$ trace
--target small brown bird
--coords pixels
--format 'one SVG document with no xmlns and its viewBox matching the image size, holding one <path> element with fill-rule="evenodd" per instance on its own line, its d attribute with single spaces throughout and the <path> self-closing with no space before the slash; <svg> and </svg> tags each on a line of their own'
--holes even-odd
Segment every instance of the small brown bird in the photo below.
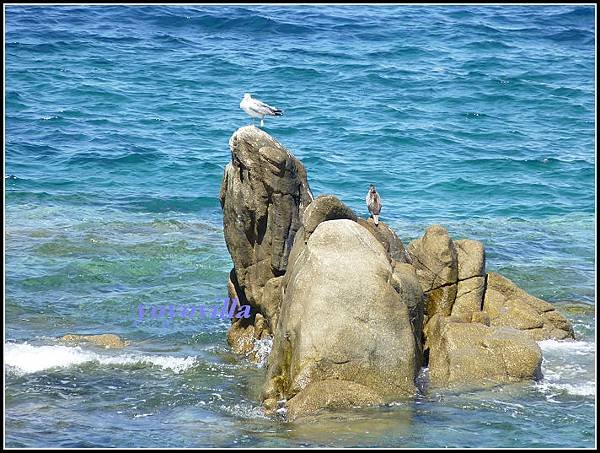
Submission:
<svg viewBox="0 0 600 453">
<path fill-rule="evenodd" d="M 379 217 L 380 212 L 382 207 L 381 199 L 379 195 L 376 190 L 375 186 L 371 184 L 369 187 L 369 191 L 366 197 L 366 203 L 369 211 L 372 215 L 375 225 L 378 225 Z"/>
</svg>

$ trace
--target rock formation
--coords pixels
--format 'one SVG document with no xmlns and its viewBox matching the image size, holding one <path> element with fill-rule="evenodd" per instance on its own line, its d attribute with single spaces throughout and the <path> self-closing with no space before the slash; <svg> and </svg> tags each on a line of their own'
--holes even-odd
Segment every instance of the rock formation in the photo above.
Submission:
<svg viewBox="0 0 600 453">
<path fill-rule="evenodd" d="M 236 320 L 229 331 L 228 340 L 236 352 L 249 353 L 254 339 L 260 338 L 263 332 L 271 333 L 274 327 L 271 318 L 272 310 L 265 309 L 273 304 L 273 299 L 263 301 L 263 291 L 268 281 L 283 275 L 287 267 L 287 259 L 296 233 L 301 224 L 301 214 L 312 200 L 312 195 L 308 186 L 305 168 L 289 151 L 265 132 L 253 126 L 247 126 L 236 131 L 230 140 L 231 161 L 225 168 L 220 194 L 220 200 L 223 211 L 224 235 L 234 266 L 230 274 L 229 293 L 231 298 L 237 298 L 241 304 L 249 304 L 252 308 L 252 318 Z"/>
<path fill-rule="evenodd" d="M 426 297 L 425 318 L 426 325 L 436 314 L 465 321 L 482 323 L 494 327 L 510 327 L 521 330 L 535 340 L 574 338 L 571 324 L 548 303 L 528 294 L 508 279 L 496 273 L 485 273 L 485 252 L 482 242 L 471 240 L 451 240 L 445 227 L 435 225 L 428 228 L 423 237 L 412 241 L 407 247 Z M 425 349 L 428 350 L 427 332 L 432 329 L 425 328 Z"/>
<path fill-rule="evenodd" d="M 549 304 L 530 295 L 504 277 L 485 270 L 485 251 L 481 241 L 452 239 L 444 227 L 435 225 L 427 229 L 424 236 L 411 242 L 407 249 L 389 226 L 360 218 L 334 195 L 323 195 L 313 199 L 304 167 L 286 148 L 260 129 L 250 126 L 236 130 L 230 141 L 232 161 L 225 168 L 220 197 L 223 210 L 225 238 L 234 266 L 228 279 L 229 297 L 252 307 L 252 317 L 233 320 L 227 338 L 234 351 L 252 357 L 256 340 L 274 337 L 262 396 L 265 409 L 273 412 L 283 404 L 290 419 L 322 409 L 379 404 L 416 394 L 415 378 L 424 363 L 429 365 L 431 386 L 470 385 L 478 386 L 540 377 L 541 352 L 535 340 L 573 338 L 571 324 Z"/>
</svg>

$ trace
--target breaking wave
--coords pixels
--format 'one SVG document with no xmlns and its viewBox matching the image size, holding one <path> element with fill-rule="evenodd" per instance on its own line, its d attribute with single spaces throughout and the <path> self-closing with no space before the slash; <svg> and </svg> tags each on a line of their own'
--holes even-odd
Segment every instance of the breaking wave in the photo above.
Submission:
<svg viewBox="0 0 600 453">
<path fill-rule="evenodd" d="M 181 373 L 197 365 L 196 357 L 153 356 L 129 353 L 112 355 L 83 350 L 80 346 L 71 347 L 60 345 L 54 345 L 36 346 L 25 343 L 20 344 L 8 342 L 5 346 L 5 363 L 9 370 L 17 374 L 29 374 L 56 368 L 66 368 L 71 366 L 94 362 L 102 365 L 115 366 L 148 365 L 170 370 L 176 373 Z"/>
</svg>

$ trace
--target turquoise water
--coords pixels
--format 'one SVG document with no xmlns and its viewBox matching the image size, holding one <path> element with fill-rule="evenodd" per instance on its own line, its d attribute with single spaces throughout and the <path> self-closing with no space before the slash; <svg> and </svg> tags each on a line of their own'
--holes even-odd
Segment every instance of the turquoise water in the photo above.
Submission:
<svg viewBox="0 0 600 453">
<path fill-rule="evenodd" d="M 6 7 L 5 281 L 6 445 L 33 447 L 219 446 L 592 447 L 595 441 L 595 144 L 594 7 L 559 6 L 454 7 L 450 6 L 137 7 L 111 6 Z M 223 238 L 218 196 L 223 169 L 230 157 L 227 141 L 235 129 L 251 122 L 238 105 L 245 91 L 284 110 L 284 117 L 267 119 L 265 129 L 304 161 L 313 194 L 334 193 L 365 218 L 364 194 L 373 182 L 383 198 L 382 218 L 408 243 L 432 223 L 443 223 L 455 238 L 469 237 L 485 242 L 489 270 L 499 271 L 535 295 L 553 303 L 575 324 L 576 343 L 542 342 L 544 381 L 462 393 L 426 390 L 411 403 L 334 414 L 301 423 L 286 423 L 262 415 L 257 395 L 264 370 L 231 353 L 226 343 L 227 322 L 218 319 L 135 322 L 138 305 L 221 304 L 231 263 Z M 60 345 L 55 338 L 66 333 L 119 333 L 133 344 L 119 351 Z"/>
</svg>

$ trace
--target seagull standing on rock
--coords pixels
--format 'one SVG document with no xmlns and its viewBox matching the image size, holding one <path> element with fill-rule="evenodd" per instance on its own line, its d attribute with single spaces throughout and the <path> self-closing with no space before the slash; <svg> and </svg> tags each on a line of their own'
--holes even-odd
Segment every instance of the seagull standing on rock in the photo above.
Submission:
<svg viewBox="0 0 600 453">
<path fill-rule="evenodd" d="M 252 98 L 250 93 L 245 93 L 243 99 L 240 104 L 240 108 L 242 108 L 250 117 L 255 118 L 260 118 L 261 120 L 260 126 L 263 127 L 264 125 L 264 118 L 266 115 L 271 116 L 279 116 L 283 115 L 283 111 L 280 109 L 271 106 L 259 100 Z"/>
<path fill-rule="evenodd" d="M 381 199 L 379 195 L 376 190 L 375 186 L 371 184 L 369 187 L 369 191 L 366 197 L 366 203 L 369 211 L 372 215 L 374 222 L 376 226 L 378 225 L 379 217 L 380 212 L 382 207 Z"/>
</svg>

